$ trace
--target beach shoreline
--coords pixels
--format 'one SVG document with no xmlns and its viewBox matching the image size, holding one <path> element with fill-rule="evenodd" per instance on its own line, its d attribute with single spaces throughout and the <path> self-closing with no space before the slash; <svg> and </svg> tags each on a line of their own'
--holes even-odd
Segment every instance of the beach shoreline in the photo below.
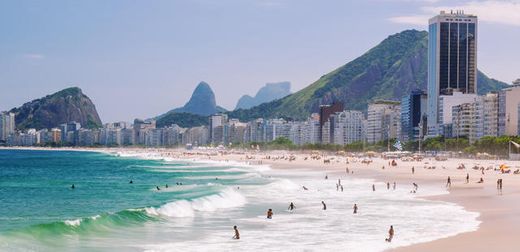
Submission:
<svg viewBox="0 0 520 252">
<path fill-rule="evenodd" d="M 392 249 L 389 251 L 439 251 L 443 250 L 474 251 L 517 251 L 513 245 L 514 239 L 520 231 L 520 217 L 516 214 L 520 212 L 520 205 L 514 201 L 520 194 L 520 175 L 508 174 L 501 174 L 494 170 L 485 170 L 485 174 L 481 176 L 481 171 L 472 169 L 474 165 L 496 168 L 499 164 L 506 164 L 515 170 L 520 166 L 520 162 L 503 160 L 486 160 L 452 159 L 445 161 L 437 161 L 426 158 L 422 161 L 406 162 L 397 159 L 398 166 L 389 166 L 388 161 L 380 158 L 374 158 L 372 163 L 368 165 L 353 160 L 348 164 L 334 161 L 324 165 L 323 158 L 334 160 L 338 157 L 331 153 L 325 154 L 321 160 L 305 159 L 310 153 L 284 151 L 270 152 L 221 152 L 202 150 L 160 149 L 126 148 L 32 148 L 0 148 L 8 149 L 52 150 L 73 151 L 92 151 L 112 154 L 121 153 L 154 153 L 159 156 L 166 155 L 180 160 L 221 161 L 234 161 L 244 163 L 268 165 L 274 169 L 305 169 L 333 174 L 345 173 L 345 167 L 355 173 L 350 175 L 359 178 L 368 178 L 383 182 L 396 182 L 398 186 L 406 186 L 412 188 L 411 182 L 419 183 L 419 190 L 422 185 L 428 185 L 444 187 L 448 176 L 452 177 L 452 184 L 449 194 L 427 197 L 427 199 L 454 203 L 469 211 L 479 213 L 480 227 L 475 231 L 462 233 L 428 242 Z M 503 194 L 499 195 L 496 189 L 496 181 L 499 177 L 504 180 Z M 296 160 L 284 159 L 266 159 L 267 156 L 293 156 Z M 466 169 L 460 170 L 455 168 L 461 163 L 465 163 Z M 469 184 L 465 182 L 466 173 L 470 175 Z M 412 165 L 415 169 L 415 174 L 410 173 Z M 485 183 L 476 183 L 482 177 Z M 397 240 L 400 234 L 398 229 L 396 235 Z M 424 169 L 432 166 L 436 169 Z"/>
</svg>

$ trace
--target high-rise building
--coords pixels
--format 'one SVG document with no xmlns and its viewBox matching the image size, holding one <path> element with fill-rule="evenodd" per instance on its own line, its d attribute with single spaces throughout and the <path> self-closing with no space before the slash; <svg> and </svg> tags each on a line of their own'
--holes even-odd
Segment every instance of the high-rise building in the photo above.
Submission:
<svg viewBox="0 0 520 252">
<path fill-rule="evenodd" d="M 363 112 L 359 111 L 349 110 L 345 110 L 345 111 L 337 113 L 329 119 L 334 121 L 333 125 L 334 129 L 333 139 L 333 143 L 337 145 L 343 145 L 350 144 L 356 142 L 363 141 L 364 138 L 363 133 L 363 123 L 364 117 Z"/>
<path fill-rule="evenodd" d="M 452 122 L 452 115 L 453 107 L 459 105 L 466 103 L 473 103 L 477 100 L 478 96 L 477 94 L 466 94 L 459 92 L 453 92 L 453 95 L 443 95 L 439 96 L 438 101 L 438 126 L 437 124 L 438 129 L 437 133 L 441 134 L 447 137 L 451 136 L 448 130 L 451 126 Z"/>
<path fill-rule="evenodd" d="M 425 119 L 427 111 L 427 96 L 425 92 L 421 90 L 414 90 L 408 95 L 403 98 L 401 104 L 401 140 L 404 142 L 413 141 L 423 136 L 425 132 L 423 130 L 426 123 Z"/>
<path fill-rule="evenodd" d="M 428 127 L 429 135 L 438 135 L 440 132 L 441 119 L 439 115 L 439 96 L 444 95 L 452 95 L 455 90 L 464 94 L 477 94 L 477 16 L 465 14 L 461 11 L 447 13 L 443 11 L 439 14 L 429 20 L 428 63 Z"/>
<path fill-rule="evenodd" d="M 0 112 L 0 141 L 6 141 L 9 135 L 14 133 L 15 131 L 15 115 L 14 113 L 6 112 Z"/>
<path fill-rule="evenodd" d="M 327 144 L 331 142 L 330 139 L 332 139 L 333 129 L 331 129 L 331 126 L 329 121 L 329 117 L 335 113 L 340 112 L 344 110 L 344 106 L 343 103 L 337 102 L 336 102 L 331 105 L 324 105 L 320 106 L 320 112 L 319 116 L 320 124 L 320 133 L 319 138 L 321 143 Z M 327 134 L 329 135 L 324 135 Z"/>
<path fill-rule="evenodd" d="M 368 105 L 367 118 L 366 138 L 368 143 L 376 143 L 385 140 L 399 137 L 401 128 L 400 123 L 400 103 L 395 101 L 377 101 Z"/>
<path fill-rule="evenodd" d="M 517 135 L 519 130 L 519 126 L 518 122 L 520 118 L 518 109 L 520 102 L 520 85 L 514 85 L 501 90 L 499 93 L 498 101 L 499 105 L 499 135 L 504 135 L 513 136 Z"/>
<path fill-rule="evenodd" d="M 228 126 L 227 128 L 228 116 L 225 114 L 214 114 L 216 115 L 211 115 L 209 118 L 210 141 L 214 144 L 225 144 L 227 141 L 227 134 Z"/>
<path fill-rule="evenodd" d="M 134 132 L 134 143 L 140 145 L 144 145 L 146 141 L 146 137 L 145 135 L 148 130 L 155 129 L 156 127 L 156 121 L 154 120 L 148 120 L 144 121 L 140 119 L 135 119 L 134 122 L 133 126 Z"/>
</svg>

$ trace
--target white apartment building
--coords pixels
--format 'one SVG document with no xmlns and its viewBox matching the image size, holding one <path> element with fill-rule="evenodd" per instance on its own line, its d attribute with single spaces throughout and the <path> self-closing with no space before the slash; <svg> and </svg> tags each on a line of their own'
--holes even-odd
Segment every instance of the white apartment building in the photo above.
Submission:
<svg viewBox="0 0 520 252">
<path fill-rule="evenodd" d="M 366 136 L 367 142 L 372 144 L 381 141 L 394 138 L 398 138 L 400 134 L 400 103 L 393 101 L 377 101 L 368 105 L 367 125 L 366 132 Z"/>
<path fill-rule="evenodd" d="M 363 141 L 364 138 L 363 133 L 363 124 L 364 116 L 361 111 L 345 110 L 345 111 L 337 113 L 333 116 L 332 116 L 334 132 L 333 131 L 334 144 L 343 145 L 350 144 L 354 142 Z"/>
</svg>

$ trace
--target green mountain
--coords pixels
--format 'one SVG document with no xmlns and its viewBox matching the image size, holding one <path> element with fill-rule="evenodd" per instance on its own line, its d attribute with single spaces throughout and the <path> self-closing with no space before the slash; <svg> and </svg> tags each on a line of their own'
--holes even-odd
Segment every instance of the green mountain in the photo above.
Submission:
<svg viewBox="0 0 520 252">
<path fill-rule="evenodd" d="M 259 117 L 268 118 L 280 117 L 292 119 L 305 119 L 313 112 L 317 112 L 320 105 L 329 104 L 335 101 L 342 101 L 347 109 L 365 110 L 369 102 L 378 99 L 385 99 L 400 100 L 404 95 L 417 88 L 426 90 L 427 80 L 427 55 L 428 35 L 427 31 L 407 30 L 390 36 L 378 45 L 354 60 L 323 76 L 307 87 L 289 96 L 248 109 L 239 109 L 229 113 L 230 117 L 248 121 Z M 478 75 L 478 92 L 482 94 L 492 90 L 496 90 L 507 86 L 507 84 L 487 77 L 479 70 Z"/>
<path fill-rule="evenodd" d="M 21 130 L 31 128 L 40 129 L 58 127 L 60 124 L 75 121 L 81 123 L 81 126 L 87 128 L 94 128 L 101 127 L 102 124 L 95 107 L 90 98 L 83 94 L 81 89 L 76 87 L 72 87 L 24 104 L 18 108 L 13 108 L 10 112 L 15 113 L 16 127 Z"/>
</svg>

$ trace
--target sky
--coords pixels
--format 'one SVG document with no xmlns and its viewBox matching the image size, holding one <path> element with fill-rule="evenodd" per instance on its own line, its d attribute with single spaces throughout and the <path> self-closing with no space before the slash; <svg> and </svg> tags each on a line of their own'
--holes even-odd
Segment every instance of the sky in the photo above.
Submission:
<svg viewBox="0 0 520 252">
<path fill-rule="evenodd" d="M 520 77 L 520 0 L 491 1 L 487 0 L 455 1 L 433 0 L 167 0 L 120 0 L 31 1 L 23 0 L 0 0 L 0 111 L 19 106 L 26 102 L 71 86 L 78 86 L 93 100 L 103 122 L 128 121 L 138 118 L 149 118 L 185 104 L 199 81 L 207 81 L 214 91 L 218 105 L 232 110 L 241 96 L 245 94 L 254 95 L 266 82 L 291 81 L 293 92 L 302 89 L 323 75 L 355 59 L 390 35 L 409 29 L 426 30 L 428 19 L 442 10 L 460 9 L 479 16 L 478 67 L 490 77 L 509 83 Z"/>
</svg>

